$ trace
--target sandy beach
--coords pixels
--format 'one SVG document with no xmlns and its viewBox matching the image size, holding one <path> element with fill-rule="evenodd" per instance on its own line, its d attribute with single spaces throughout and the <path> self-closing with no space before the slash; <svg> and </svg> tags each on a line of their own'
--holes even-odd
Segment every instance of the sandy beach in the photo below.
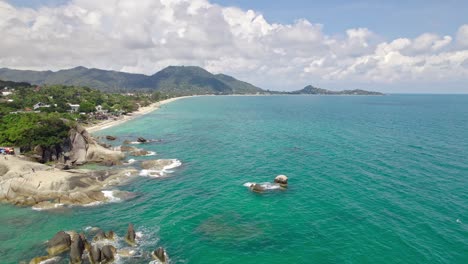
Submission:
<svg viewBox="0 0 468 264">
<path fill-rule="evenodd" d="M 181 97 L 177 97 L 168 99 L 154 103 L 148 106 L 139 108 L 137 111 L 133 112 L 129 115 L 124 115 L 116 119 L 105 120 L 96 124 L 85 127 L 88 132 L 92 133 L 98 131 L 121 124 L 128 121 L 133 119 L 151 112 L 160 108 L 162 105 L 170 103 L 180 99 L 187 98 L 193 96 L 183 96 Z"/>
</svg>

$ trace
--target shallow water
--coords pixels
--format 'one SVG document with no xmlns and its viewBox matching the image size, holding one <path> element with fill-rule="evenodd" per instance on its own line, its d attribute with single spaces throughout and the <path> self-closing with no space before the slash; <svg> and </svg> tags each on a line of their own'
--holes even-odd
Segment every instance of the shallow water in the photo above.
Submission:
<svg viewBox="0 0 468 264">
<path fill-rule="evenodd" d="M 135 145 L 156 152 L 157 156 L 134 159 L 178 158 L 183 164 L 164 178 L 142 177 L 119 189 L 134 192 L 138 195 L 132 200 L 94 207 L 65 209 L 55 213 L 0 205 L 0 254 L 2 263 L 16 263 L 45 253 L 43 243 L 59 230 L 82 230 L 89 226 L 98 226 L 124 236 L 129 221 L 144 235 L 140 249 L 147 252 L 161 246 L 166 247 L 172 263 L 468 263 L 468 96 L 390 95 L 381 97 L 345 96 L 198 97 L 179 100 L 143 117 L 98 133 L 102 135 L 112 134 L 118 137 L 116 145 L 126 139 L 134 141 L 138 136 L 163 141 Z M 243 185 L 248 182 L 271 182 L 278 173 L 288 175 L 290 184 L 287 190 L 272 190 L 263 194 L 252 193 Z M 125 263 L 149 263 L 148 258 L 120 261 Z"/>
</svg>

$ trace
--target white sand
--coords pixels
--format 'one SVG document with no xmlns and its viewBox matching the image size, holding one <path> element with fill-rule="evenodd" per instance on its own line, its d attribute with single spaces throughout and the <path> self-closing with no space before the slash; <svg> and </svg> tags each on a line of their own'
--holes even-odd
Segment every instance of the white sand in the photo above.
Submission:
<svg viewBox="0 0 468 264">
<path fill-rule="evenodd" d="M 193 97 L 191 96 L 183 96 L 181 97 L 177 97 L 168 99 L 158 102 L 152 104 L 148 106 L 139 108 L 137 111 L 131 113 L 131 115 L 124 115 L 119 118 L 116 120 L 111 119 L 100 122 L 97 124 L 86 127 L 86 130 L 91 133 L 94 132 L 118 125 L 133 119 L 140 116 L 144 115 L 160 108 L 162 105 L 167 104 L 180 99 L 184 98 Z"/>
</svg>

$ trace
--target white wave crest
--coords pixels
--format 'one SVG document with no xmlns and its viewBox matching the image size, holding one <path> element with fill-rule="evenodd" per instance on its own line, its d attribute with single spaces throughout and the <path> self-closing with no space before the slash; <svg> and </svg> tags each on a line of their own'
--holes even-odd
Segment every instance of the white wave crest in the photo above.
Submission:
<svg viewBox="0 0 468 264">
<path fill-rule="evenodd" d="M 252 185 L 257 184 L 259 185 L 266 190 L 275 190 L 282 189 L 282 188 L 279 184 L 275 183 L 266 182 L 260 183 L 250 182 L 246 182 L 248 183 L 244 183 L 243 186 L 250 188 Z"/>
</svg>

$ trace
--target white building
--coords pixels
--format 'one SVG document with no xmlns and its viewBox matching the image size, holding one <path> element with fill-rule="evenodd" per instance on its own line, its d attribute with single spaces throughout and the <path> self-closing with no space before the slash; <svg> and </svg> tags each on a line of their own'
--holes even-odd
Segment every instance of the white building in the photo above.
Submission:
<svg viewBox="0 0 468 264">
<path fill-rule="evenodd" d="M 50 106 L 50 105 L 40 102 L 39 102 L 33 106 L 33 109 L 36 110 L 40 108 L 49 108 Z"/>
<path fill-rule="evenodd" d="M 70 104 L 69 102 L 68 106 L 69 105 L 71 109 L 70 112 L 78 112 L 79 110 L 80 105 L 78 104 Z"/>
</svg>

